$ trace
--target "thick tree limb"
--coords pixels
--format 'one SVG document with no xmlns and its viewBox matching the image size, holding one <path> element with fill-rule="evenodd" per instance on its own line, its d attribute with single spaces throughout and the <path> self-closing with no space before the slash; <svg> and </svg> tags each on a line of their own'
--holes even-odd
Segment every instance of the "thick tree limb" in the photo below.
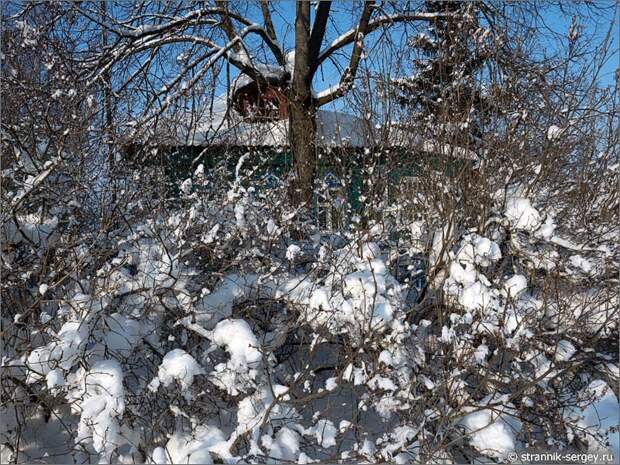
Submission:
<svg viewBox="0 0 620 465">
<path fill-rule="evenodd" d="M 273 24 L 269 7 L 269 3 L 268 0 L 260 0 L 261 9 L 266 30 L 267 34 L 273 42 L 277 42 L 277 38 Z"/>
<path fill-rule="evenodd" d="M 311 73 L 314 73 L 317 67 L 315 63 L 319 55 L 321 46 L 325 35 L 326 27 L 330 12 L 331 5 L 331 1 L 320 1 L 318 7 L 310 38 L 309 51 L 309 61 L 311 69 Z"/>
<path fill-rule="evenodd" d="M 215 3 L 223 12 L 221 22 L 221 27 L 227 36 L 229 41 L 233 41 L 237 35 L 234 29 L 228 8 L 229 3 L 225 1 L 221 0 L 216 0 Z M 242 53 L 242 47 L 240 43 L 236 43 L 232 48 L 238 53 Z"/>
</svg>

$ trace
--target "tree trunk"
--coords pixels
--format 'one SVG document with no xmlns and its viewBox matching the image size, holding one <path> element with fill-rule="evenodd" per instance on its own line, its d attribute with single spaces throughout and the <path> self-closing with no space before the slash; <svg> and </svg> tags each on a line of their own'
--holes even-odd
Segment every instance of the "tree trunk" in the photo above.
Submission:
<svg viewBox="0 0 620 465">
<path fill-rule="evenodd" d="M 312 197 L 315 172 L 316 147 L 315 143 L 316 133 L 315 111 L 312 102 L 300 101 L 302 102 L 292 102 L 289 109 L 290 145 L 293 155 L 294 178 L 291 188 L 291 198 L 295 205 L 310 204 Z"/>
<path fill-rule="evenodd" d="M 291 200 L 295 205 L 310 204 L 312 197 L 315 168 L 316 146 L 316 124 L 315 120 L 316 112 L 311 90 L 312 78 L 309 60 L 310 30 L 310 1 L 298 1 L 296 5 L 295 38 L 295 58 L 293 75 L 289 97 L 289 140 L 293 158 L 294 177 L 290 192 Z"/>
</svg>

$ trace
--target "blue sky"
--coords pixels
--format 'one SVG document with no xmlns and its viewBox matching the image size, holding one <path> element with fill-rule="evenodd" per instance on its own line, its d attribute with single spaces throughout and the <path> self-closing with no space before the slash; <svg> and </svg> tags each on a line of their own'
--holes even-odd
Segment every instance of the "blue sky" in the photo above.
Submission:
<svg viewBox="0 0 620 465">
<path fill-rule="evenodd" d="M 544 37 L 540 49 L 551 57 L 566 46 L 566 35 L 570 27 L 572 14 L 576 13 L 577 21 L 584 34 L 592 37 L 590 45 L 600 42 L 613 24 L 611 48 L 615 51 L 608 58 L 598 79 L 599 85 L 606 86 L 614 85 L 614 75 L 618 66 L 618 22 L 613 23 L 618 9 L 615 0 L 598 0 L 593 3 L 595 15 L 589 14 L 586 8 L 571 1 L 560 1 L 556 5 L 545 1 L 536 3 L 540 15 L 538 25 Z M 325 43 L 329 43 L 337 36 L 356 25 L 361 11 L 361 1 L 334 1 Z M 279 40 L 286 52 L 294 47 L 294 32 L 295 2 L 287 0 L 273 2 L 273 19 Z M 320 91 L 337 83 L 342 70 L 347 65 L 348 53 L 344 53 L 333 62 L 325 62 L 316 75 L 313 83 L 315 91 Z M 400 25 L 392 28 L 390 33 L 397 52 L 399 47 L 405 47 L 403 27 L 409 28 L 409 34 L 426 30 L 427 23 L 417 22 L 406 26 Z M 152 72 L 153 79 L 162 81 L 152 83 L 158 88 L 164 84 L 165 79 L 172 77 L 178 72 L 179 68 L 173 59 L 162 67 Z M 262 24 L 262 18 L 257 1 L 251 2 L 240 1 L 234 3 L 248 19 Z M 367 49 L 374 46 L 371 56 L 380 56 L 390 42 L 378 43 L 383 33 L 381 29 L 368 36 L 365 42 Z M 217 73 L 216 93 L 225 95 L 227 83 L 226 67 L 222 66 Z M 390 61 L 387 57 L 383 62 L 367 65 L 370 70 L 382 73 L 394 71 Z M 421 0 L 409 2 L 403 0 L 395 4 L 400 9 L 409 3 L 412 10 L 423 11 L 423 6 Z M 526 2 L 506 2 L 495 5 L 509 8 L 511 4 L 524 9 Z M 337 109 L 346 111 L 346 100 L 340 99 L 332 105 Z M 131 4 L 119 1 L 114 8 L 121 10 L 131 8 Z M 230 66 L 231 79 L 238 74 L 234 67 Z M 525 12 L 526 19 L 531 19 L 533 12 Z M 390 3 L 385 2 L 385 8 L 389 10 Z M 273 57 L 268 54 L 267 58 L 273 62 Z M 257 57 L 257 61 L 261 62 L 261 57 Z"/>
<path fill-rule="evenodd" d="M 577 14 L 577 24 L 583 29 L 583 33 L 593 38 L 591 45 L 600 42 L 613 26 L 613 32 L 611 36 L 611 49 L 615 51 L 608 58 L 599 77 L 599 85 L 606 86 L 614 86 L 615 74 L 618 64 L 618 22 L 615 18 L 618 9 L 614 0 L 598 0 L 595 4 L 600 10 L 594 15 L 590 15 L 586 9 L 570 11 L 581 7 L 565 3 L 558 6 L 543 2 L 539 3 L 540 13 L 539 23 L 545 35 L 543 41 L 545 54 L 552 55 L 566 46 L 566 35 L 570 27 L 573 13 Z M 328 27 L 326 42 L 331 41 L 336 36 L 354 26 L 362 6 L 358 3 L 354 4 L 350 2 L 334 2 L 332 6 L 332 13 Z M 278 38 L 287 50 L 292 49 L 294 45 L 294 32 L 295 2 L 291 1 L 280 1 L 275 3 L 275 9 L 273 19 Z M 328 62 L 317 74 L 313 84 L 317 92 L 336 83 L 340 75 L 340 69 Z M 402 35 L 402 29 L 397 29 L 392 35 L 398 42 Z M 378 31 L 366 43 L 371 43 L 382 32 Z M 342 109 L 342 101 L 335 103 L 336 108 Z M 355 14 L 350 13 L 352 6 L 357 6 Z M 422 23 L 415 27 L 425 28 L 425 24 Z M 343 66 L 345 62 L 342 59 L 339 65 Z"/>
<path fill-rule="evenodd" d="M 620 24 L 618 17 L 620 3 L 613 0 L 596 0 L 592 2 L 602 10 L 597 18 L 590 18 L 585 14 L 576 17 L 579 26 L 583 27 L 585 35 L 592 37 L 591 44 L 601 43 L 611 28 L 610 47 L 611 52 L 605 63 L 599 78 L 599 84 L 603 86 L 614 86 L 615 74 L 620 64 L 620 56 L 618 52 L 620 32 Z M 551 31 L 559 36 L 565 36 L 571 25 L 571 16 L 560 12 L 557 7 L 550 7 L 542 17 L 543 22 Z M 567 42 L 565 38 L 558 37 L 549 41 L 550 48 L 559 48 Z"/>
</svg>

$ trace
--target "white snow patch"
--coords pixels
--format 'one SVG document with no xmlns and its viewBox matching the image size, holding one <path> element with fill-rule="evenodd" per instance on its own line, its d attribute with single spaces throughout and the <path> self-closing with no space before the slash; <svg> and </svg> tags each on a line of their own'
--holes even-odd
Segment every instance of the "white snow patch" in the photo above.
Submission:
<svg viewBox="0 0 620 465">
<path fill-rule="evenodd" d="M 330 420 L 324 419 L 320 419 L 317 423 L 315 427 L 315 435 L 318 445 L 324 447 L 331 447 L 336 445 L 336 437 L 338 430 Z"/>
<path fill-rule="evenodd" d="M 46 376 L 47 387 L 51 390 L 57 387 L 65 385 L 64 375 L 61 369 L 57 368 L 48 373 Z"/>
<path fill-rule="evenodd" d="M 29 369 L 28 376 L 26 380 L 27 383 L 32 383 L 39 380 L 55 368 L 61 368 L 67 371 L 72 367 L 84 345 L 88 336 L 88 325 L 79 321 L 69 321 L 62 326 L 60 330 L 56 335 L 56 340 L 44 346 L 34 349 L 29 355 L 27 359 L 26 364 Z"/>
<path fill-rule="evenodd" d="M 170 385 L 175 381 L 179 382 L 183 391 L 186 391 L 192 384 L 196 375 L 206 374 L 205 372 L 195 359 L 189 354 L 181 349 L 174 349 L 165 355 L 159 367 L 157 376 L 149 385 L 150 391 L 156 391 L 159 387 L 160 383 L 166 387 Z"/>
<path fill-rule="evenodd" d="M 95 451 L 101 454 L 100 460 L 104 463 L 109 463 L 112 454 L 119 444 L 120 420 L 125 409 L 123 381 L 123 374 L 120 364 L 114 360 L 101 360 L 94 363 L 88 372 L 82 369 L 76 374 L 78 388 L 72 391 L 69 397 L 70 402 L 80 416 L 76 443 L 84 442 L 91 443 Z"/>
<path fill-rule="evenodd" d="M 290 244 L 292 245 L 289 245 L 286 251 L 286 256 L 287 260 L 291 261 L 291 262 L 295 260 L 302 252 L 300 247 L 299 246 L 295 244 Z"/>
<path fill-rule="evenodd" d="M 213 459 L 210 452 L 217 451 L 219 454 L 224 449 L 224 458 L 228 458 L 228 454 L 226 454 L 225 437 L 221 430 L 214 426 L 204 425 L 198 425 L 190 434 L 177 431 L 170 438 L 166 444 L 165 449 L 159 447 L 154 450 L 152 456 L 154 462 L 162 464 L 213 464 Z"/>
<path fill-rule="evenodd" d="M 210 340 L 218 346 L 224 348 L 230 355 L 230 360 L 225 363 L 218 364 L 212 374 L 212 381 L 232 395 L 236 395 L 239 391 L 244 389 L 248 381 L 255 378 L 263 356 L 258 349 L 258 341 L 247 322 L 240 319 L 227 319 L 219 322 L 209 336 Z"/>
<path fill-rule="evenodd" d="M 220 347 L 224 347 L 230 354 L 231 358 L 230 362 L 234 369 L 247 369 L 247 367 L 255 367 L 261 362 L 261 354 L 257 349 L 258 343 L 255 335 L 246 321 L 239 319 L 227 319 L 218 323 L 212 333 L 211 340 Z"/>
<path fill-rule="evenodd" d="M 205 244 L 209 244 L 214 242 L 218 232 L 220 228 L 220 224 L 215 224 L 204 236 L 203 234 L 202 240 Z"/>
<path fill-rule="evenodd" d="M 506 297 L 516 298 L 519 297 L 522 292 L 527 289 L 527 278 L 523 275 L 514 275 L 503 283 L 503 292 Z"/>
<path fill-rule="evenodd" d="M 515 229 L 533 232 L 541 225 L 541 218 L 539 213 L 531 204 L 529 199 L 521 197 L 509 197 L 506 202 L 505 215 Z"/>
<path fill-rule="evenodd" d="M 300 445 L 300 438 L 298 433 L 291 429 L 286 427 L 283 427 L 276 433 L 275 440 L 269 444 L 270 456 L 273 459 L 278 460 L 295 462 L 299 453 Z"/>
<path fill-rule="evenodd" d="M 565 130 L 556 125 L 552 125 L 548 128 L 547 133 L 547 139 L 551 141 L 557 139 L 561 136 L 564 131 Z"/>
<path fill-rule="evenodd" d="M 336 389 L 338 385 L 337 378 L 335 377 L 330 377 L 332 378 L 328 378 L 325 382 L 325 389 L 329 391 L 332 391 Z"/>
<path fill-rule="evenodd" d="M 485 408 L 467 414 L 461 421 L 470 435 L 470 441 L 471 445 L 485 455 L 490 457 L 502 459 L 506 458 L 509 453 L 514 451 L 516 447 L 515 433 L 519 431 L 520 425 L 516 422 L 511 420 L 509 416 L 502 413 L 505 410 L 512 409 L 511 405 L 510 407 L 499 407 L 495 409 Z M 491 399 L 489 396 L 483 400 L 482 404 L 492 403 L 496 403 L 497 399 Z"/>
<path fill-rule="evenodd" d="M 590 261 L 586 258 L 580 255 L 574 255 L 570 257 L 570 264 L 575 268 L 580 270 L 587 274 L 591 272 L 593 267 Z"/>
<path fill-rule="evenodd" d="M 249 297 L 254 289 L 258 279 L 256 275 L 252 274 L 244 275 L 230 274 L 224 278 L 222 282 L 215 291 L 209 294 L 196 304 L 196 323 L 208 329 L 212 329 L 221 320 L 228 317 L 232 314 L 233 305 L 240 302 Z"/>
<path fill-rule="evenodd" d="M 484 363 L 489 352 L 489 347 L 485 344 L 481 344 L 475 349 L 474 353 L 474 357 L 477 363 Z"/>
</svg>

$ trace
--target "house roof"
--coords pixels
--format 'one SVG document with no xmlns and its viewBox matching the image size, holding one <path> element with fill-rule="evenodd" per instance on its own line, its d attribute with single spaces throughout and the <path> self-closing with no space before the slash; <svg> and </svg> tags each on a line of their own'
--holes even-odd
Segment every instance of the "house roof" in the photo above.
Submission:
<svg viewBox="0 0 620 465">
<path fill-rule="evenodd" d="M 279 147 L 288 146 L 289 120 L 250 122 L 238 113 L 233 107 L 228 105 L 225 95 L 215 98 L 209 110 L 198 116 L 189 112 L 175 115 L 174 119 L 159 124 L 157 132 L 157 142 L 177 146 L 206 146 L 210 145 Z M 477 155 L 471 150 L 421 138 L 409 131 L 395 124 L 387 127 L 375 125 L 370 121 L 343 112 L 321 110 L 317 111 L 317 127 L 316 142 L 318 146 L 330 148 L 361 148 L 379 145 L 403 148 L 442 155 L 448 157 L 477 160 Z"/>
<path fill-rule="evenodd" d="M 237 112 L 233 106 L 228 106 L 225 97 L 218 97 L 214 102 L 210 109 L 202 115 L 194 116 L 187 114 L 183 117 L 176 118 L 175 130 L 170 136 L 175 145 L 201 146 L 206 145 L 267 146 L 288 146 L 289 125 L 287 120 L 265 121 L 249 121 Z M 329 147 L 366 147 L 374 142 L 373 134 L 362 119 L 341 112 L 318 110 L 316 119 L 317 127 L 316 143 L 320 146 Z"/>
</svg>

